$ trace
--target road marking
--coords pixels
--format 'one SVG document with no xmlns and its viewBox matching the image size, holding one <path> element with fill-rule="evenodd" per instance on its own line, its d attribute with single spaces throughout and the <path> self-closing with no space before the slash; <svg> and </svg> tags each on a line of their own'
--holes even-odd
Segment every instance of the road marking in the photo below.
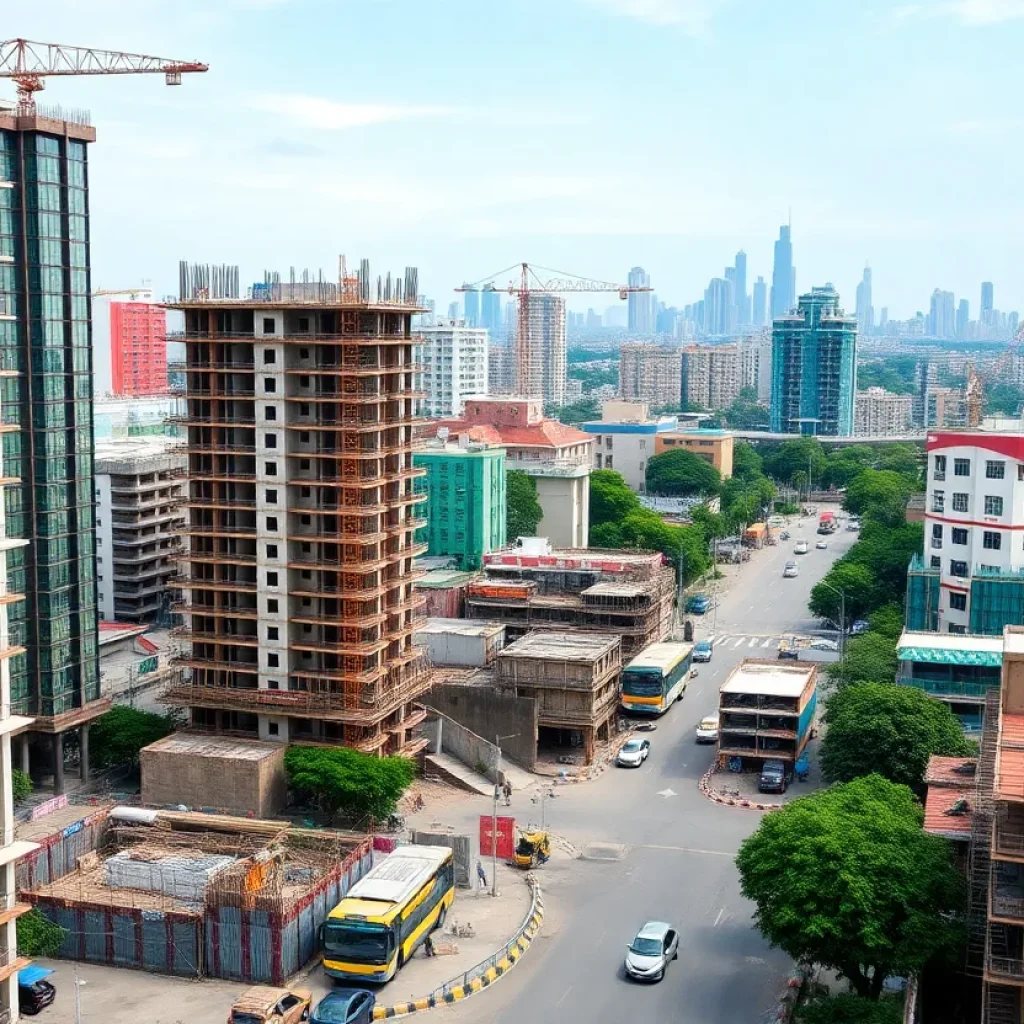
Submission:
<svg viewBox="0 0 1024 1024">
<path fill-rule="evenodd" d="M 661 845 L 653 844 L 641 844 L 636 848 L 663 851 L 722 856 L 731 858 L 735 858 L 735 853 L 697 848 L 690 848 L 682 846 Z"/>
<path fill-rule="evenodd" d="M 766 638 L 762 644 L 762 648 L 768 648 L 772 643 L 773 638 Z"/>
<path fill-rule="evenodd" d="M 722 635 L 714 641 L 714 646 L 718 646 L 722 645 L 727 642 L 731 638 L 727 635 Z"/>
<path fill-rule="evenodd" d="M 562 996 L 555 1004 L 555 1006 L 559 1006 L 568 996 L 572 990 L 572 986 L 570 985 Z"/>
<path fill-rule="evenodd" d="M 648 767 L 644 774 L 645 774 L 645 776 L 650 774 L 651 771 L 653 771 L 653 766 L 649 766 L 651 767 Z"/>
<path fill-rule="evenodd" d="M 667 798 L 670 798 L 679 795 L 669 787 L 661 791 L 658 791 L 657 795 Z"/>
<path fill-rule="evenodd" d="M 734 649 L 736 649 L 743 645 L 746 638 L 741 636 L 736 641 L 734 645 Z"/>
<path fill-rule="evenodd" d="M 724 913 L 724 908 L 721 908 L 719 911 L 715 921 L 713 927 L 717 927 L 720 923 Z"/>
<path fill-rule="evenodd" d="M 758 647 L 758 637 L 752 637 L 748 646 L 751 648 Z"/>
</svg>

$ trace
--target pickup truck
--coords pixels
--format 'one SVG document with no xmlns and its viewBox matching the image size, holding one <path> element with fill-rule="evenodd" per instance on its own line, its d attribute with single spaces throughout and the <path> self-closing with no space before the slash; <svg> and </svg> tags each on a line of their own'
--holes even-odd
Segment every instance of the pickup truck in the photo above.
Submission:
<svg viewBox="0 0 1024 1024">
<path fill-rule="evenodd" d="M 784 793 L 788 785 L 788 774 L 785 762 L 778 759 L 766 759 L 763 764 L 758 782 L 758 792 Z"/>
</svg>

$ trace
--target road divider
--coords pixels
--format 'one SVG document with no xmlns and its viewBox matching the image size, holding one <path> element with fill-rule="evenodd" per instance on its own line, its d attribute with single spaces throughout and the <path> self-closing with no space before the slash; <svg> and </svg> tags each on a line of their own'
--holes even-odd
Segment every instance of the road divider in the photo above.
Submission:
<svg viewBox="0 0 1024 1024">
<path fill-rule="evenodd" d="M 529 947 L 539 931 L 543 921 L 544 911 L 542 892 L 533 874 L 528 874 L 525 879 L 532 893 L 531 905 L 522 923 L 514 934 L 502 948 L 483 961 L 436 989 L 428 995 L 419 999 L 390 1006 L 377 1006 L 374 1010 L 374 1020 L 393 1019 L 432 1009 L 436 1007 L 459 1002 L 488 987 L 511 970 Z"/>
<path fill-rule="evenodd" d="M 722 794 L 716 791 L 712 784 L 712 778 L 721 770 L 716 762 L 702 775 L 699 781 L 699 787 L 702 793 L 714 802 L 727 806 L 731 806 L 762 811 L 769 811 L 781 809 L 782 803 L 765 803 L 753 801 L 741 797 Z"/>
</svg>

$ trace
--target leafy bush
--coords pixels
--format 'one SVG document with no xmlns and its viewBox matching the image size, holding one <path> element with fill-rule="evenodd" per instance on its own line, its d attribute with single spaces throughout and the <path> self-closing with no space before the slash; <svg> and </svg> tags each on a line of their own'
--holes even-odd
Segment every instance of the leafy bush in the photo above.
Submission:
<svg viewBox="0 0 1024 1024">
<path fill-rule="evenodd" d="M 877 1002 L 851 994 L 844 993 L 838 995 L 816 1000 L 802 1007 L 797 1014 L 796 1024 L 902 1024 L 903 1016 L 903 1006 L 899 999 L 884 999 Z"/>
<path fill-rule="evenodd" d="M 353 819 L 386 818 L 394 811 L 396 802 L 415 777 L 415 763 L 406 758 L 398 757 L 377 758 L 346 747 L 320 747 L 290 746 L 285 755 L 285 767 L 291 787 L 297 798 L 308 801 L 330 815 L 341 813 Z"/>
<path fill-rule="evenodd" d="M 33 787 L 32 781 L 29 774 L 19 769 L 12 769 L 12 789 L 13 801 L 17 803 L 24 800 L 31 794 Z"/>
<path fill-rule="evenodd" d="M 535 480 L 524 472 L 517 470 L 507 472 L 506 485 L 507 525 L 507 536 L 510 543 L 519 537 L 535 537 L 537 527 L 543 516 L 543 511 L 539 503 Z"/>
<path fill-rule="evenodd" d="M 34 908 L 18 918 L 16 923 L 17 941 L 17 950 L 20 955 L 31 958 L 42 957 L 52 958 L 58 955 L 66 933 L 66 929 L 48 920 L 38 909 Z"/>
<path fill-rule="evenodd" d="M 111 710 L 92 723 L 90 731 L 91 762 L 94 767 L 102 768 L 125 765 L 138 765 L 139 751 L 174 731 L 176 721 L 170 716 L 151 713 L 116 704 Z"/>
</svg>

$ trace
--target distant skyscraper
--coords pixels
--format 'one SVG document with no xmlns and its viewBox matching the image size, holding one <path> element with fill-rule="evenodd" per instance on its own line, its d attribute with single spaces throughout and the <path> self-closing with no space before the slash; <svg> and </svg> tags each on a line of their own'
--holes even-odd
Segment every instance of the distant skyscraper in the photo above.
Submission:
<svg viewBox="0 0 1024 1024">
<path fill-rule="evenodd" d="M 467 326 L 475 327 L 480 325 L 480 292 L 474 289 L 463 292 L 464 310 L 464 316 Z"/>
<path fill-rule="evenodd" d="M 793 265 L 793 257 L 790 225 L 782 225 L 780 229 L 779 239 L 774 243 L 774 256 L 771 298 L 771 314 L 773 319 L 784 315 L 790 311 L 794 305 L 795 287 L 795 271 Z"/>
<path fill-rule="evenodd" d="M 969 313 L 969 301 L 966 299 L 961 299 L 958 304 L 956 318 L 956 338 L 961 339 L 967 338 L 968 334 L 970 318 Z"/>
<path fill-rule="evenodd" d="M 495 288 L 493 284 L 488 284 L 482 291 L 480 297 L 480 310 L 481 322 L 479 326 L 486 328 L 494 335 L 498 332 L 501 326 L 501 303 L 500 294 Z"/>
<path fill-rule="evenodd" d="M 709 335 L 727 335 L 735 328 L 735 307 L 732 281 L 725 278 L 715 278 L 710 282 L 704 298 L 704 332 Z"/>
<path fill-rule="evenodd" d="M 801 296 L 797 310 L 774 320 L 772 340 L 772 390 L 770 408 L 772 432 L 816 434 L 826 436 L 849 436 L 853 434 L 856 385 L 856 319 L 845 315 L 840 308 L 838 295 L 830 284 Z"/>
<path fill-rule="evenodd" d="M 454 301 L 449 304 L 448 311 L 448 319 L 459 319 L 460 317 L 459 302 Z"/>
<path fill-rule="evenodd" d="M 759 327 L 767 325 L 767 285 L 763 278 L 759 276 L 753 286 L 752 293 L 752 321 L 754 325 Z"/>
<path fill-rule="evenodd" d="M 858 323 L 858 328 L 862 335 L 866 334 L 873 326 L 874 316 L 872 301 L 872 276 L 870 266 L 865 266 L 862 279 L 856 290 L 856 315 Z"/>
<path fill-rule="evenodd" d="M 936 338 L 951 338 L 955 336 L 956 325 L 955 301 L 953 292 L 935 289 L 932 295 L 930 303 L 930 310 L 926 329 L 929 335 Z"/>
<path fill-rule="evenodd" d="M 994 290 L 992 282 L 982 282 L 981 287 L 981 293 L 980 312 L 979 319 L 984 324 L 988 324 L 992 318 L 992 313 L 994 306 Z"/>
<path fill-rule="evenodd" d="M 744 251 L 740 250 L 735 256 L 734 297 L 737 310 L 737 324 L 744 324 L 750 321 L 749 301 L 747 291 L 747 257 Z"/>
<path fill-rule="evenodd" d="M 629 332 L 641 335 L 649 335 L 653 333 L 653 319 L 650 292 L 631 292 L 628 296 L 628 320 L 627 324 Z M 628 277 L 628 283 L 630 287 L 650 287 L 650 277 L 642 267 L 635 267 L 630 270 Z"/>
</svg>

